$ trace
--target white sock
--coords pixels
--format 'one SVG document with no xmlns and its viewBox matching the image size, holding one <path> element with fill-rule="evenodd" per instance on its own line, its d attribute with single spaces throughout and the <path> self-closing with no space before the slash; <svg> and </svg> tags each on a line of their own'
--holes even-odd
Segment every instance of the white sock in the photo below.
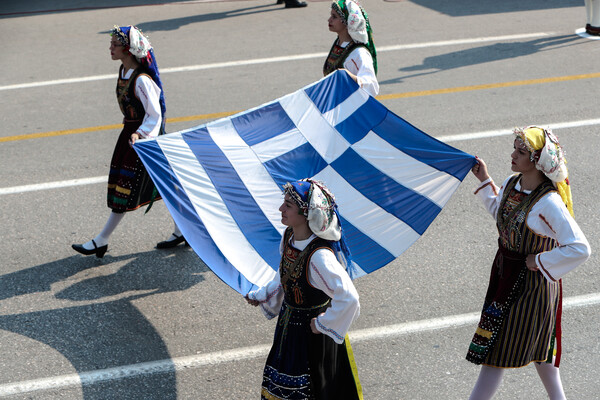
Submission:
<svg viewBox="0 0 600 400">
<path fill-rule="evenodd" d="M 594 0 L 585 0 L 584 2 L 585 4 L 587 20 L 587 23 L 591 25 L 592 24 L 593 16 L 593 8 L 592 1 Z"/>
<path fill-rule="evenodd" d="M 538 374 L 541 379 L 548 394 L 550 400 L 566 400 L 562 384 L 560 377 L 559 368 L 557 368 L 552 364 L 543 362 L 541 363 L 534 363 Z"/>
<path fill-rule="evenodd" d="M 600 27 L 600 3 L 596 0 L 592 0 L 589 2 L 591 5 L 591 17 L 590 24 L 594 27 Z"/>
<path fill-rule="evenodd" d="M 504 371 L 504 369 L 482 365 L 479 376 L 470 396 L 468 400 L 487 400 L 492 399 L 496 392 L 502 382 Z"/>
<path fill-rule="evenodd" d="M 94 238 L 94 242 L 96 243 L 96 247 L 101 247 L 108 244 L 109 237 L 114 231 L 125 215 L 125 213 L 119 213 L 111 212 L 107 221 L 103 229 L 99 235 Z M 94 249 L 94 245 L 91 240 L 83 244 L 83 246 L 86 249 L 90 250 Z"/>
<path fill-rule="evenodd" d="M 179 228 L 175 222 L 173 220 L 174 228 L 173 234 L 171 234 L 167 240 L 167 241 L 171 241 L 177 239 L 177 238 L 182 236 L 182 234 Z"/>
</svg>

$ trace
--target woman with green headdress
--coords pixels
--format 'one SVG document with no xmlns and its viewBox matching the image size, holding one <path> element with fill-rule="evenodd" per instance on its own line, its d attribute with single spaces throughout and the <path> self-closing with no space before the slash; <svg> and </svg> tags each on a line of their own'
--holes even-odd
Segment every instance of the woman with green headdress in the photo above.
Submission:
<svg viewBox="0 0 600 400">
<path fill-rule="evenodd" d="M 573 217 L 572 200 L 564 154 L 556 136 L 549 130 L 534 126 L 522 129 L 516 129 L 511 167 L 515 174 L 506 179 L 501 187 L 496 186 L 488 174 L 486 165 L 480 158 L 471 171 L 482 182 L 475 193 L 480 197 L 488 211 L 496 220 L 499 237 L 499 247 L 492 267 L 489 284 L 479 323 L 468 350 L 467 360 L 482 366 L 470 399 L 491 399 L 501 383 L 504 369 L 523 367 L 533 362 L 550 398 L 554 400 L 565 398 L 558 368 L 561 352 L 562 277 L 590 257 L 590 245 Z"/>
<path fill-rule="evenodd" d="M 338 35 L 333 44 L 324 65 L 323 72 L 325 76 L 338 69 L 345 69 L 352 78 L 357 83 L 372 96 L 376 96 L 379 92 L 379 85 L 376 77 L 377 71 L 377 56 L 370 24 L 367 13 L 355 0 L 339 0 L 332 3 L 330 16 L 328 20 L 329 30 Z"/>
</svg>

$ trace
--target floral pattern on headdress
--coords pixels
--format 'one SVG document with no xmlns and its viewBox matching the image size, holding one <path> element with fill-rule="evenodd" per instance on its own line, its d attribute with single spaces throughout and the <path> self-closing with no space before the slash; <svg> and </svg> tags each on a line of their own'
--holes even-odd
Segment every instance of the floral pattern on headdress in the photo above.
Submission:
<svg viewBox="0 0 600 400">
<path fill-rule="evenodd" d="M 357 1 L 351 0 L 334 0 L 331 7 L 340 17 L 348 29 L 348 32 L 353 41 L 364 44 L 368 50 L 372 57 L 375 72 L 377 73 L 378 69 L 377 60 L 377 53 L 373 38 L 373 34 L 368 15 L 362 6 Z"/>
<path fill-rule="evenodd" d="M 531 161 L 535 163 L 536 168 L 546 175 L 552 182 L 559 182 L 563 181 L 567 178 L 568 174 L 563 150 L 556 137 L 551 130 L 542 128 L 535 126 L 529 126 L 525 128 L 515 128 L 513 132 L 517 137 L 521 139 L 529 151 Z"/>
<path fill-rule="evenodd" d="M 365 44 L 369 42 L 367 27 L 368 21 L 363 13 L 363 10 L 357 2 L 350 0 L 341 0 L 332 2 L 332 7 L 340 16 L 345 24 L 348 28 L 348 32 L 353 40 L 356 42 Z"/>
<path fill-rule="evenodd" d="M 128 47 L 129 54 L 132 54 L 143 67 L 145 73 L 147 73 L 160 89 L 160 94 L 159 101 L 161 109 L 162 120 L 161 125 L 161 132 L 164 133 L 166 106 L 163 88 L 154 51 L 148 39 L 142 33 L 140 29 L 134 26 L 126 26 L 120 27 L 115 25 L 111 32 L 111 36 L 116 38 L 122 45 Z"/>
<path fill-rule="evenodd" d="M 115 36 L 121 44 L 128 47 L 130 53 L 138 59 L 142 59 L 147 57 L 149 52 L 152 48 L 152 47 L 147 37 L 143 35 L 140 29 L 134 26 L 123 27 L 115 26 L 112 31 L 112 36 Z"/>
<path fill-rule="evenodd" d="M 550 129 L 545 129 L 535 126 L 529 126 L 525 128 L 515 128 L 513 132 L 525 145 L 530 153 L 530 160 L 535 163 L 536 168 L 539 170 L 554 183 L 560 196 L 571 215 L 574 215 L 573 206 L 573 202 L 564 152 L 557 138 Z"/>
<path fill-rule="evenodd" d="M 284 184 L 284 193 L 289 195 L 292 199 L 299 207 L 307 219 L 309 227 L 315 235 L 326 240 L 339 241 L 341 237 L 341 227 L 335 211 L 335 197 L 322 182 L 310 179 L 303 179 L 303 180 L 291 183 Z"/>
</svg>

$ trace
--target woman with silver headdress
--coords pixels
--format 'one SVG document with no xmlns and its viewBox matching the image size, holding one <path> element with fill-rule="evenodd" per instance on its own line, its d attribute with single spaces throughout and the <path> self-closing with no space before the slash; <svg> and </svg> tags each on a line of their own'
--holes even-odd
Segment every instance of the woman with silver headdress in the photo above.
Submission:
<svg viewBox="0 0 600 400">
<path fill-rule="evenodd" d="M 246 301 L 255 306 L 260 306 L 265 316 L 270 319 L 279 316 L 272 347 L 264 369 L 261 399 L 362 399 L 362 393 L 350 345 L 346 334 L 351 324 L 359 314 L 360 308 L 358 294 L 346 270 L 351 258 L 341 227 L 334 196 L 322 182 L 306 179 L 284 185 L 285 198 L 280 210 L 283 224 L 287 226 L 281 242 L 280 249 L 282 256 L 279 269 L 274 279 L 265 286 L 246 295 Z"/>
<path fill-rule="evenodd" d="M 493 264 L 488 288 L 480 320 L 467 354 L 467 360 L 482 366 L 479 377 L 471 394 L 471 399 L 491 399 L 501 383 L 504 369 L 522 367 L 533 362 L 550 398 L 554 400 L 565 398 L 558 368 L 561 354 L 562 277 L 585 261 L 590 256 L 590 248 L 587 240 L 573 217 L 572 199 L 563 151 L 555 135 L 549 130 L 532 126 L 515 130 L 514 150 L 512 154 L 512 171 L 518 173 L 506 179 L 501 187 L 496 186 L 488 174 L 486 165 L 480 158 L 471 171 L 482 182 L 476 192 L 497 223 L 499 249 Z"/>
<path fill-rule="evenodd" d="M 101 259 L 107 251 L 109 237 L 127 212 L 151 203 L 155 198 L 159 198 L 153 183 L 144 166 L 132 147 L 136 140 L 154 137 L 164 132 L 165 116 L 166 109 L 162 85 L 153 49 L 148 40 L 139 29 L 133 26 L 115 27 L 111 33 L 110 51 L 112 60 L 121 61 L 116 90 L 117 100 L 123 115 L 123 127 L 116 144 L 111 161 L 108 182 L 107 204 L 111 211 L 103 230 L 93 239 L 83 244 L 73 244 L 72 248 L 81 254 L 88 255 L 94 254 Z"/>
<path fill-rule="evenodd" d="M 323 72 L 325 76 L 338 69 L 344 69 L 360 87 L 367 91 L 373 97 L 379 93 L 379 85 L 377 79 L 377 55 L 373 39 L 372 31 L 368 16 L 362 7 L 354 0 L 337 0 L 332 3 L 330 15 L 328 20 L 329 30 L 338 35 L 331 48 L 324 65 Z"/>
</svg>

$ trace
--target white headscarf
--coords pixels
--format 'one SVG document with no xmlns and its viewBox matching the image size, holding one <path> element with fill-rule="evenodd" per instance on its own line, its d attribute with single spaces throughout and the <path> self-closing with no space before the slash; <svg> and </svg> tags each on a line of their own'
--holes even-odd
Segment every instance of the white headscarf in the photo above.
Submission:
<svg viewBox="0 0 600 400">
<path fill-rule="evenodd" d="M 148 39 L 142 34 L 138 28 L 131 26 L 129 34 L 129 52 L 137 58 L 143 58 L 147 56 L 148 52 L 152 47 Z"/>
<path fill-rule="evenodd" d="M 341 237 L 341 228 L 337 216 L 334 211 L 334 199 L 325 194 L 325 190 L 324 186 L 320 186 L 318 181 L 314 181 L 312 187 L 312 195 L 309 200 L 307 220 L 310 229 L 315 235 L 323 239 L 335 241 L 339 241 Z"/>
<path fill-rule="evenodd" d="M 341 239 L 341 226 L 335 211 L 335 197 L 322 182 L 310 179 L 304 179 L 299 181 L 288 183 L 284 185 L 284 192 L 292 198 L 306 217 L 310 230 L 317 236 L 325 240 L 338 241 Z"/>
<path fill-rule="evenodd" d="M 360 7 L 357 3 L 351 0 L 346 0 L 346 6 L 348 10 L 348 15 L 347 22 L 348 32 L 351 37 L 355 42 L 367 44 L 369 40 L 367 30 L 367 24 Z"/>
<path fill-rule="evenodd" d="M 117 35 L 117 37 L 122 44 L 128 46 L 131 54 L 139 60 L 147 57 L 149 52 L 152 48 L 148 38 L 143 35 L 139 28 L 129 25 L 131 26 L 120 27 L 115 25 L 113 31 L 113 35 Z"/>
<path fill-rule="evenodd" d="M 550 129 L 545 129 L 535 126 L 529 126 L 525 128 L 514 128 L 514 134 L 523 141 L 531 154 L 531 161 L 535 162 L 536 168 L 546 175 L 552 182 L 562 182 L 567 178 L 568 174 L 563 150 L 557 138 Z"/>
</svg>

